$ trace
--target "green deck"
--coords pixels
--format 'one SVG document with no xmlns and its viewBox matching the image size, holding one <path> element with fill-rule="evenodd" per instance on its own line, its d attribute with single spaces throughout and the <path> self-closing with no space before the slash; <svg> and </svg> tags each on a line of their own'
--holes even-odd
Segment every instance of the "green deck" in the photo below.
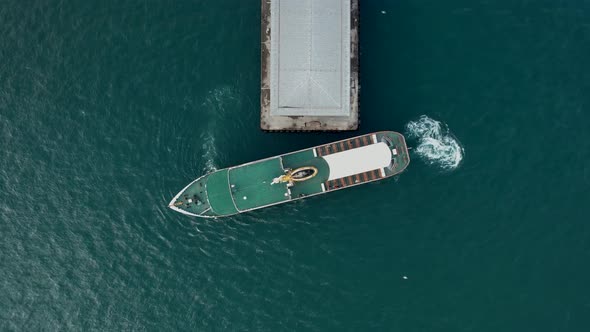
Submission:
<svg viewBox="0 0 590 332">
<path fill-rule="evenodd" d="M 206 187 L 207 177 L 203 177 L 198 179 L 185 189 L 180 197 L 174 202 L 182 202 L 182 206 L 178 207 L 190 213 L 196 214 L 200 214 L 209 210 L 210 210 L 210 206 L 208 203 L 207 191 L 205 189 Z M 193 201 L 189 203 L 188 199 Z"/>
<path fill-rule="evenodd" d="M 282 157 L 284 167 L 294 169 L 306 166 L 315 166 L 318 170 L 318 174 L 313 178 L 303 182 L 296 183 L 290 188 L 292 193 L 292 198 L 297 198 L 322 192 L 321 184 L 327 180 L 329 176 L 329 170 L 327 162 L 322 157 L 314 157 L 313 149 L 306 150 L 286 155 Z"/>
<path fill-rule="evenodd" d="M 234 204 L 230 193 L 228 179 L 228 169 L 223 169 L 213 173 L 208 176 L 207 185 L 207 192 L 210 205 L 213 212 L 220 215 L 224 215 L 233 214 L 238 212 Z"/>
<path fill-rule="evenodd" d="M 385 170 L 386 176 L 392 176 L 398 174 L 404 170 L 408 166 L 409 162 L 409 156 L 405 140 L 403 136 L 399 133 L 393 132 L 387 131 L 389 132 L 377 132 L 377 140 L 382 141 L 388 144 L 391 149 L 396 148 L 399 154 L 392 156 L 392 163 L 390 167 L 386 167 Z"/>
<path fill-rule="evenodd" d="M 230 181 L 232 188 L 232 192 L 236 206 L 241 211 L 247 210 L 276 203 L 290 199 L 285 183 L 270 185 L 274 178 L 284 174 L 279 157 L 269 159 L 229 169 Z"/>
</svg>

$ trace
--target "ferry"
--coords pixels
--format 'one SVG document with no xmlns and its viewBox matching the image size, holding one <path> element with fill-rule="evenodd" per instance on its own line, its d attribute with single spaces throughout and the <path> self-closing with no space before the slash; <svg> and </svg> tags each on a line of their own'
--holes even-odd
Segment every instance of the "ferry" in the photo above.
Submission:
<svg viewBox="0 0 590 332">
<path fill-rule="evenodd" d="M 408 150 L 404 137 L 399 133 L 391 131 L 381 131 L 301 150 L 215 171 L 197 178 L 180 191 L 169 203 L 169 208 L 186 215 L 207 218 L 224 217 L 322 194 L 380 180 L 397 175 L 404 171 L 410 162 Z"/>
</svg>

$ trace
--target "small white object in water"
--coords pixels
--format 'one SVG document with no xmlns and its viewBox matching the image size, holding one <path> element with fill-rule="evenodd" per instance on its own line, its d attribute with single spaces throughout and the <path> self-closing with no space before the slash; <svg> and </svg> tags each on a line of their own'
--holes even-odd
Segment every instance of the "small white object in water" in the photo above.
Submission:
<svg viewBox="0 0 590 332">
<path fill-rule="evenodd" d="M 246 200 L 247 200 L 247 196 L 243 196 L 243 199 Z"/>
<path fill-rule="evenodd" d="M 382 14 L 386 14 L 386 11 L 384 10 L 381 11 Z"/>
<path fill-rule="evenodd" d="M 406 280 L 409 278 L 406 276 L 401 277 L 405 280 Z"/>
</svg>

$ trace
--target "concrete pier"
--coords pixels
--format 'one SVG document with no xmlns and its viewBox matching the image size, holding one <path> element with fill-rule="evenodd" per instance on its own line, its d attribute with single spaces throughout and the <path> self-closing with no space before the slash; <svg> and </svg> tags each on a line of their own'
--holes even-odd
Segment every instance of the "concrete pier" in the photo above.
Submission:
<svg viewBox="0 0 590 332">
<path fill-rule="evenodd" d="M 261 0 L 261 129 L 268 131 L 338 131 L 357 130 L 359 121 L 359 79 L 358 37 L 359 19 L 358 0 Z"/>
</svg>

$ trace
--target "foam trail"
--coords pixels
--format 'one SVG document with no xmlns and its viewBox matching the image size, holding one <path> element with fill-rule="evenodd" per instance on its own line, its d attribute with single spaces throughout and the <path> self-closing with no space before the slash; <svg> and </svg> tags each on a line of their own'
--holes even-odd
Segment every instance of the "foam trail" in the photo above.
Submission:
<svg viewBox="0 0 590 332">
<path fill-rule="evenodd" d="M 201 136 L 203 143 L 202 147 L 203 151 L 203 156 L 205 160 L 205 166 L 203 170 L 206 174 L 217 170 L 218 169 L 214 161 L 217 159 L 217 150 L 215 146 L 215 137 L 208 132 Z"/>
<path fill-rule="evenodd" d="M 203 157 L 205 164 L 203 168 L 203 172 L 208 173 L 218 170 L 216 162 L 219 156 L 216 146 L 216 138 L 223 134 L 218 130 L 224 126 L 218 126 L 218 123 L 227 121 L 228 113 L 228 109 L 237 100 L 235 89 L 229 86 L 221 86 L 208 92 L 201 106 L 207 121 L 207 128 L 205 132 L 201 134 Z"/>
<path fill-rule="evenodd" d="M 460 164 L 464 155 L 464 150 L 458 141 L 450 132 L 446 125 L 423 114 L 418 120 L 409 122 L 406 126 L 407 134 L 408 138 L 417 140 L 418 144 L 414 151 L 421 158 L 429 164 L 438 166 L 445 170 L 452 170 L 457 168 Z"/>
<path fill-rule="evenodd" d="M 208 91 L 204 99 L 201 104 L 204 120 L 207 121 L 206 130 L 201 134 L 203 157 L 205 163 L 203 171 L 207 173 L 215 171 L 219 168 L 217 163 L 223 163 L 219 160 L 220 156 L 216 147 L 228 140 L 233 131 L 230 131 L 231 126 L 226 125 L 231 123 L 234 128 L 240 125 L 239 118 L 233 116 L 242 109 L 242 105 L 239 90 L 229 85 L 224 85 Z"/>
</svg>

